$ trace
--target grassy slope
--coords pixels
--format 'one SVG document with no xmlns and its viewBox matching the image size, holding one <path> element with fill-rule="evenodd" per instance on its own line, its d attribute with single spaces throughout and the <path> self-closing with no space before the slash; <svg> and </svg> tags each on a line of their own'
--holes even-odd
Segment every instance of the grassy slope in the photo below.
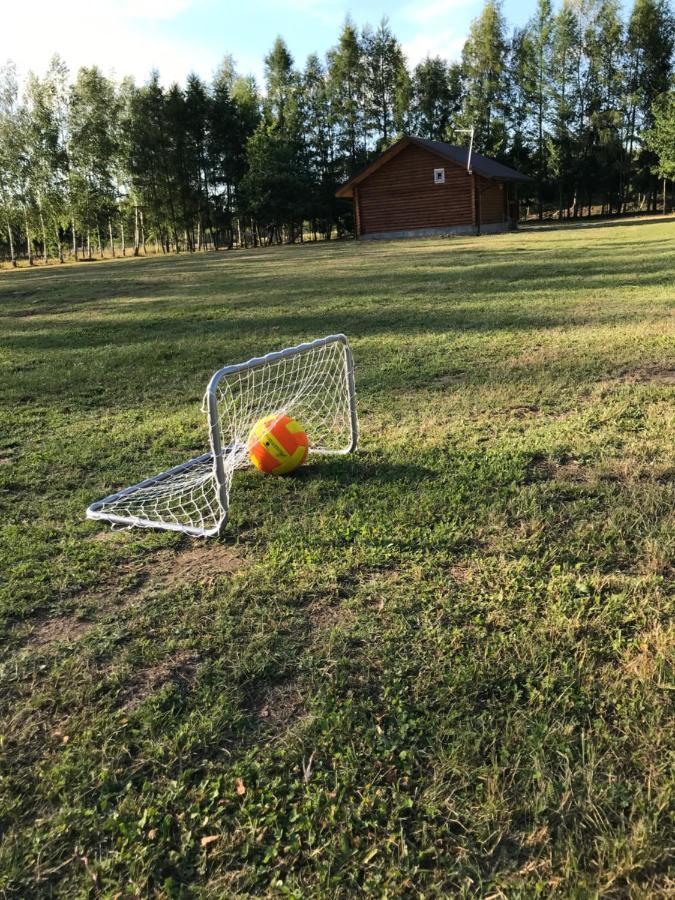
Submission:
<svg viewBox="0 0 675 900">
<path fill-rule="evenodd" d="M 331 245 L 112 263 L 0 275 L 1 383 L 0 427 L 2 734 L 0 887 L 11 896 L 102 893 L 351 895 L 360 888 L 375 894 L 604 893 L 668 894 L 673 828 L 672 714 L 673 388 L 674 222 L 379 245 Z M 167 533 L 109 531 L 82 518 L 87 502 L 199 451 L 206 437 L 198 405 L 209 374 L 221 364 L 336 330 L 349 334 L 356 356 L 362 450 L 349 460 L 314 462 L 291 479 L 271 480 L 246 472 L 235 483 L 232 521 L 219 541 L 202 544 Z"/>
</svg>

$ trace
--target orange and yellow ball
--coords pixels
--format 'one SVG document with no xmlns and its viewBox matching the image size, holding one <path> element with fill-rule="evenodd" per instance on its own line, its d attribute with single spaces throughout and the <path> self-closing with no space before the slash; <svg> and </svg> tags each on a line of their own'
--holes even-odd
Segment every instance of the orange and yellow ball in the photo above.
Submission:
<svg viewBox="0 0 675 900">
<path fill-rule="evenodd" d="M 251 461 L 260 471 L 277 475 L 290 473 L 303 463 L 307 457 L 309 442 L 302 425 L 290 416 L 284 414 L 267 416 L 261 419 L 254 425 L 248 437 L 247 446 Z"/>
</svg>

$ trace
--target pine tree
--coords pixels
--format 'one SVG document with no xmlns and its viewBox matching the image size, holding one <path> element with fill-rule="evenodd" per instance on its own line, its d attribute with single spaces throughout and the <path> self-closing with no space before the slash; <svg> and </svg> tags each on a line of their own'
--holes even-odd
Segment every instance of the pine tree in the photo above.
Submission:
<svg viewBox="0 0 675 900">
<path fill-rule="evenodd" d="M 646 144 L 657 160 L 653 170 L 662 179 L 663 188 L 662 211 L 666 212 L 666 181 L 675 182 L 675 78 L 673 78 L 670 89 L 657 97 L 652 107 L 652 127 L 645 135 Z"/>
<path fill-rule="evenodd" d="M 396 122 L 402 120 L 401 110 L 407 97 L 407 72 L 402 50 L 390 27 L 387 19 L 383 18 L 376 30 L 365 29 L 362 40 L 364 60 L 365 82 L 365 116 L 367 132 L 372 136 L 375 148 L 378 152 L 391 142 Z"/>
<path fill-rule="evenodd" d="M 497 156 L 504 153 L 507 141 L 506 126 L 506 95 L 505 74 L 507 66 L 507 44 L 505 34 L 505 21 L 498 0 L 487 0 L 479 17 L 472 22 L 468 38 L 462 51 L 462 65 L 465 93 L 462 113 L 463 127 L 473 127 L 475 132 L 475 147 L 488 155 Z"/>
<path fill-rule="evenodd" d="M 329 239 L 336 214 L 335 192 L 338 186 L 335 174 L 335 150 L 333 129 L 331 127 L 331 109 L 325 70 L 316 54 L 312 54 L 308 58 L 302 78 L 303 107 L 309 167 L 310 174 L 313 182 L 313 189 L 310 212 L 313 234 L 319 230 Z"/>
<path fill-rule="evenodd" d="M 577 56 L 580 40 L 577 18 L 571 0 L 563 0 L 563 4 L 554 20 L 551 64 L 552 132 L 550 143 L 551 168 L 556 177 L 558 189 L 558 210 L 559 218 L 563 218 L 563 210 L 568 209 L 573 196 L 574 158 L 576 153 L 575 138 L 573 130 L 577 112 L 576 101 L 576 84 Z"/>
<path fill-rule="evenodd" d="M 538 207 L 539 221 L 543 219 L 544 192 L 548 177 L 548 126 L 550 102 L 550 79 L 552 44 L 553 33 L 551 0 L 538 0 L 536 10 L 527 27 L 527 41 L 523 42 L 522 49 L 526 56 L 521 65 L 522 78 L 525 83 L 524 90 L 531 105 L 532 138 L 535 148 Z"/>
<path fill-rule="evenodd" d="M 651 129 L 654 123 L 653 109 L 656 99 L 667 90 L 672 67 L 672 58 L 675 45 L 675 18 L 667 0 L 636 0 L 627 27 L 628 77 L 628 118 L 626 139 L 627 153 L 625 159 L 625 179 L 627 187 L 634 166 L 638 186 L 651 194 L 652 207 L 656 209 L 656 184 L 652 171 L 655 161 L 653 154 L 648 150 L 640 154 L 637 160 L 633 161 L 633 152 L 640 131 Z"/>
<path fill-rule="evenodd" d="M 624 31 L 620 17 L 618 0 L 603 0 L 596 9 L 587 38 L 587 45 L 592 76 L 592 94 L 589 106 L 589 127 L 592 138 L 592 151 L 587 161 L 588 169 L 587 177 L 595 192 L 601 196 L 603 209 L 611 212 L 618 203 L 621 192 L 620 183 L 622 154 L 621 131 L 623 119 L 622 97 L 624 90 L 623 78 L 625 61 Z"/>
<path fill-rule="evenodd" d="M 337 46 L 328 52 L 328 89 L 331 106 L 332 126 L 335 132 L 340 181 L 350 178 L 365 164 L 367 157 L 366 148 L 365 101 L 364 93 L 365 71 L 363 47 L 356 29 L 351 21 L 347 20 L 344 25 Z"/>
<path fill-rule="evenodd" d="M 461 69 L 456 64 L 449 67 L 440 57 L 428 58 L 416 66 L 412 77 L 411 126 L 415 133 L 421 137 L 442 141 L 447 135 L 461 108 Z"/>
</svg>

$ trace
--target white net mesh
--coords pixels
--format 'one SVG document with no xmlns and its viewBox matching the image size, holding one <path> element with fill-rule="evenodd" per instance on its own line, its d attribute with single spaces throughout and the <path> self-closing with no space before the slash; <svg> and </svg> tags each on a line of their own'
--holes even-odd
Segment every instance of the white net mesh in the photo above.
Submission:
<svg viewBox="0 0 675 900">
<path fill-rule="evenodd" d="M 163 528 L 198 535 L 210 535 L 218 532 L 226 520 L 233 472 L 250 463 L 246 444 L 251 427 L 262 417 L 287 414 L 300 421 L 308 437 L 310 453 L 339 454 L 353 451 L 356 443 L 356 423 L 352 357 L 345 337 L 337 335 L 222 369 L 212 377 L 205 399 L 209 418 L 211 452 L 93 504 L 87 511 L 89 518 L 104 519 L 116 524 Z"/>
</svg>

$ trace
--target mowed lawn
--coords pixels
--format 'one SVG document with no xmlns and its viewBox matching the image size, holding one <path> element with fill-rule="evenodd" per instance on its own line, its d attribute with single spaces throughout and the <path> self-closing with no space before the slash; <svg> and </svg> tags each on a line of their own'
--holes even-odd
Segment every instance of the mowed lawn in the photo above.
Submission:
<svg viewBox="0 0 675 900">
<path fill-rule="evenodd" d="M 675 218 L 484 237 L 375 244 L 325 244 L 0 272 L 1 721 L 0 892 L 9 897 L 208 897 L 673 896 L 674 808 L 673 566 L 675 489 Z M 204 541 L 150 530 L 114 531 L 83 517 L 89 502 L 203 451 L 207 435 L 199 404 L 210 373 L 225 364 L 339 330 L 349 335 L 355 354 L 361 445 L 354 457 L 311 462 L 292 478 L 272 479 L 251 471 L 235 476 L 231 520 L 219 539 Z"/>
</svg>

